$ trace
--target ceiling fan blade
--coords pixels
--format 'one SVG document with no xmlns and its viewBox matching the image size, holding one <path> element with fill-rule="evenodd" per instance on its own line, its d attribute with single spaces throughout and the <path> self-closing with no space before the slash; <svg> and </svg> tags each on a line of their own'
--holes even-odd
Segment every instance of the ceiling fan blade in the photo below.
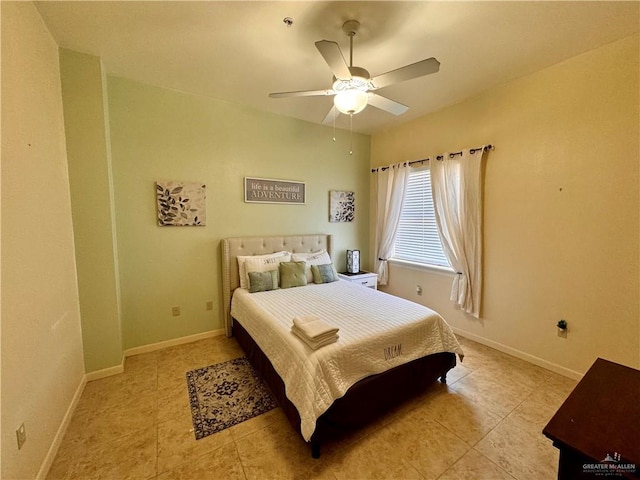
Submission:
<svg viewBox="0 0 640 480">
<path fill-rule="evenodd" d="M 332 41 L 322 40 L 315 42 L 315 44 L 318 50 L 325 60 L 337 79 L 344 80 L 348 80 L 352 78 L 349 68 L 337 43 Z"/>
<path fill-rule="evenodd" d="M 323 125 L 331 124 L 340 113 L 338 109 L 334 105 L 332 108 L 325 117 L 322 122 Z"/>
<path fill-rule="evenodd" d="M 387 98 L 376 94 L 372 92 L 369 92 L 368 104 L 372 106 L 385 111 L 391 113 L 395 115 L 400 115 L 406 112 L 409 107 L 400 103 Z"/>
<path fill-rule="evenodd" d="M 401 82 L 422 76 L 438 72 L 440 64 L 436 59 L 432 57 L 397 69 L 377 76 L 371 79 L 371 83 L 375 86 L 376 89 L 385 87 L 389 85 Z"/>
<path fill-rule="evenodd" d="M 316 90 L 302 91 L 284 92 L 270 93 L 268 97 L 275 98 L 293 97 L 312 96 L 322 96 L 335 95 L 334 90 L 330 89 L 326 90 Z"/>
</svg>

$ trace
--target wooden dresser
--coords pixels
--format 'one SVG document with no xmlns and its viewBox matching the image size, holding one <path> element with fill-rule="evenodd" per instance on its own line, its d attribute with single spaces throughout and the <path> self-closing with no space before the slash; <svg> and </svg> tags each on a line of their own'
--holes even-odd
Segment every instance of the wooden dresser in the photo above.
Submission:
<svg viewBox="0 0 640 480">
<path fill-rule="evenodd" d="M 543 434 L 551 439 L 560 452 L 558 479 L 563 480 L 585 479 L 598 480 L 605 478 L 640 478 L 640 371 L 602 359 L 599 357 L 543 430 Z"/>
</svg>

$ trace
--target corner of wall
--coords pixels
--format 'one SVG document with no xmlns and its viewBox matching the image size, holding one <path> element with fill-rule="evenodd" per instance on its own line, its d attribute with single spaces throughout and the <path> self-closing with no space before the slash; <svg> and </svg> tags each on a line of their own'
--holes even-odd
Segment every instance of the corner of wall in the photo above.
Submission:
<svg viewBox="0 0 640 480">
<path fill-rule="evenodd" d="M 123 353 L 123 349 L 115 213 L 106 77 L 101 58 L 60 48 L 60 62 L 71 197 L 73 217 L 76 256 L 86 372 L 92 372 L 119 367 Z"/>
</svg>

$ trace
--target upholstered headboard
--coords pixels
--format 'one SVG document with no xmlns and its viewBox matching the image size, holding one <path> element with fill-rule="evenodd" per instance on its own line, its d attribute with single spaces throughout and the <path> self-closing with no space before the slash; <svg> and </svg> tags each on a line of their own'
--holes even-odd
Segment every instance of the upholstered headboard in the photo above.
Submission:
<svg viewBox="0 0 640 480">
<path fill-rule="evenodd" d="M 332 258 L 332 236 L 327 234 L 312 234 L 308 235 L 296 235 L 253 237 L 236 237 L 223 239 L 221 244 L 222 264 L 222 279 L 225 331 L 227 336 L 232 336 L 232 321 L 230 313 L 232 292 L 240 285 L 237 260 L 237 256 L 259 255 L 282 251 L 288 251 L 294 253 L 309 253 L 325 249 Z"/>
</svg>

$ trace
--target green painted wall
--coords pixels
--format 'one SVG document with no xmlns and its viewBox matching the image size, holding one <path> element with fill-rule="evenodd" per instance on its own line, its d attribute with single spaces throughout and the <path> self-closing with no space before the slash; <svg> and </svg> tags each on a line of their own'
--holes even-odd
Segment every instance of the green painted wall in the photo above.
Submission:
<svg viewBox="0 0 640 480">
<path fill-rule="evenodd" d="M 85 366 L 87 373 L 122 364 L 123 354 L 119 303 L 118 268 L 117 264 L 109 133 L 106 99 L 106 82 L 100 58 L 67 50 L 60 48 L 60 66 L 73 223 Z"/>
<path fill-rule="evenodd" d="M 220 240 L 228 236 L 309 233 L 330 233 L 335 235 L 337 254 L 334 259 L 339 269 L 343 267 L 346 248 L 360 248 L 364 259 L 368 258 L 370 136 L 353 134 L 353 155 L 349 155 L 349 132 L 337 131 L 337 142 L 332 142 L 332 128 L 257 111 L 246 107 L 142 84 L 109 76 L 108 85 L 123 323 L 125 349 L 222 328 Z M 156 180 L 196 181 L 207 184 L 207 227 L 159 227 L 156 220 L 155 185 Z M 307 196 L 306 205 L 248 204 L 243 202 L 243 180 L 245 176 L 306 181 Z M 354 190 L 356 201 L 356 220 L 350 223 L 328 223 L 329 190 Z M 173 318 L 170 307 L 181 306 L 181 315 Z M 214 301 L 214 311 L 206 311 L 206 302 Z"/>
</svg>

